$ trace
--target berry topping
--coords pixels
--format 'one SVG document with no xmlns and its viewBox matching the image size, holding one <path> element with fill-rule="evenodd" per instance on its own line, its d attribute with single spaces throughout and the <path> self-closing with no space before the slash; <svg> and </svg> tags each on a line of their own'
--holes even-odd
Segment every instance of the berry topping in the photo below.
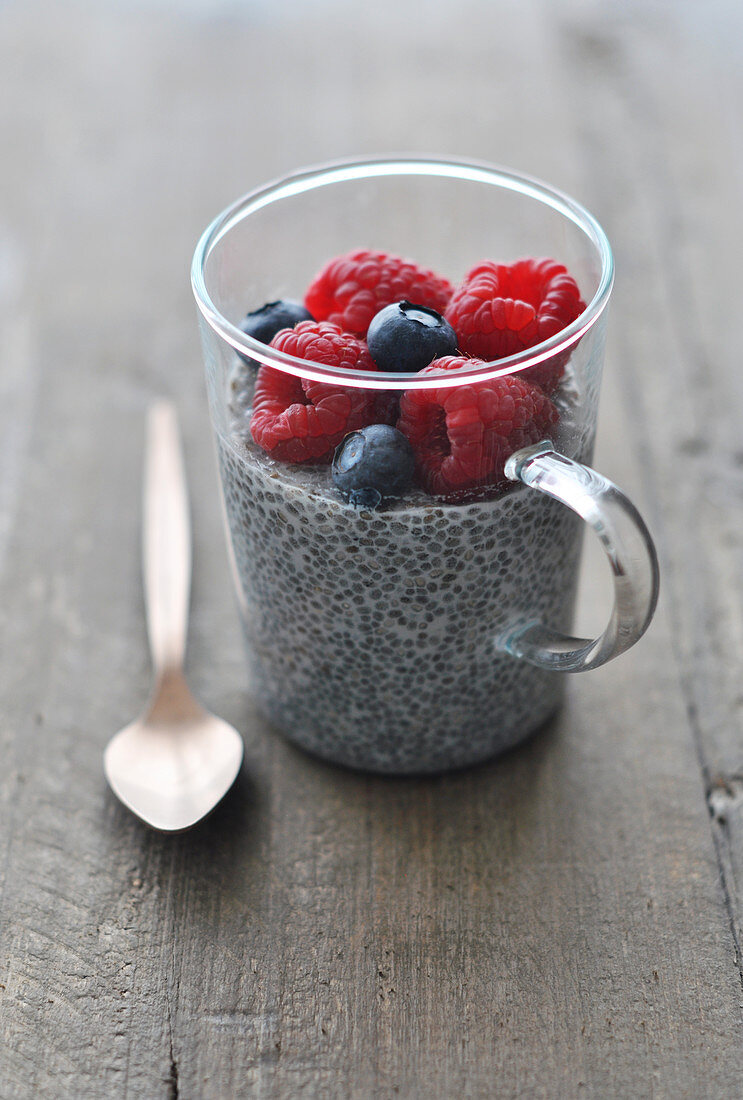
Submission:
<svg viewBox="0 0 743 1100">
<path fill-rule="evenodd" d="M 301 303 L 290 300 L 278 300 L 267 303 L 260 308 L 248 313 L 239 326 L 244 333 L 265 344 L 269 344 L 273 338 L 281 329 L 292 328 L 299 322 L 313 319 L 311 314 Z"/>
<path fill-rule="evenodd" d="M 399 406 L 401 391 L 377 391 L 375 402 L 376 413 L 375 422 L 379 423 L 383 423 L 394 426 L 396 424 L 399 414 Z"/>
<path fill-rule="evenodd" d="M 540 389 L 515 374 L 457 387 L 406 390 L 401 398 L 398 428 L 408 439 L 413 447 L 424 488 L 433 494 L 444 495 L 481 486 L 502 486 L 508 483 L 504 473 L 505 462 L 514 451 L 544 439 L 558 419 L 557 409 Z M 463 370 L 477 366 L 480 361 L 466 358 L 446 357 L 436 361 L 424 370 L 424 374 Z"/>
<path fill-rule="evenodd" d="M 274 368 L 262 366 L 258 372 L 254 394 L 251 430 L 254 441 L 276 459 L 293 463 L 330 461 L 335 448 L 347 433 L 362 427 L 375 419 L 375 391 L 303 379 Z M 271 346 L 293 356 L 344 369 L 374 370 L 374 364 L 364 343 L 330 323 L 303 321 L 294 328 L 281 330 L 271 342 Z"/>
<path fill-rule="evenodd" d="M 510 356 L 548 339 L 573 322 L 585 308 L 577 285 L 564 266 L 550 259 L 524 259 L 508 265 L 485 261 L 472 269 L 454 292 L 444 315 L 456 331 L 460 352 L 489 361 Z M 529 369 L 523 376 L 549 393 L 555 390 L 563 373 L 568 354 L 563 352 Z"/>
<path fill-rule="evenodd" d="M 411 483 L 415 467 L 415 457 L 410 442 L 401 432 L 387 424 L 373 424 L 347 435 L 336 449 L 332 467 L 332 476 L 334 484 L 344 498 L 354 505 L 375 508 L 385 499 L 401 496 Z"/>
<path fill-rule="evenodd" d="M 372 318 L 367 335 L 367 345 L 378 370 L 392 372 L 419 372 L 436 358 L 455 354 L 457 350 L 457 337 L 451 325 L 435 310 L 403 300 L 385 307 Z"/>
<path fill-rule="evenodd" d="M 384 253 L 367 250 L 357 250 L 329 261 L 312 282 L 305 296 L 305 305 L 315 318 L 336 323 L 349 332 L 364 338 L 373 316 L 389 304 L 407 299 L 443 313 L 453 289 L 450 283 L 433 272 L 419 267 L 411 261 Z"/>
</svg>

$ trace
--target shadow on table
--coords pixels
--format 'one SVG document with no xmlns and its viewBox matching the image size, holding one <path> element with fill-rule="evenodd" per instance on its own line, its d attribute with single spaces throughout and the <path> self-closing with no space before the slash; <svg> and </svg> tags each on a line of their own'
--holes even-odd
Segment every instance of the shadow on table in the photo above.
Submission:
<svg viewBox="0 0 743 1100">
<path fill-rule="evenodd" d="M 143 866 L 151 883 L 169 881 L 180 896 L 209 894 L 216 904 L 256 913 L 265 906 L 267 893 L 279 891 L 288 905 L 303 891 L 356 891 L 368 880 L 381 898 L 414 889 L 431 898 L 471 890 L 474 883 L 495 897 L 501 882 L 560 856 L 554 845 L 569 842 L 571 816 L 580 812 L 579 780 L 569 774 L 575 745 L 569 712 L 564 710 L 520 746 L 482 765 L 431 777 L 374 776 L 329 765 L 293 747 L 257 719 L 246 701 L 225 716 L 247 732 L 245 762 L 235 785 L 207 819 L 183 834 L 156 834 L 119 806 L 113 809 L 119 841 Z"/>
<path fill-rule="evenodd" d="M 381 854 L 385 848 L 398 855 L 403 844 L 407 859 L 425 861 L 431 855 L 440 862 L 443 847 L 448 841 L 461 856 L 476 838 L 478 844 L 501 843 L 500 833 L 518 831 L 524 841 L 538 812 L 544 785 L 563 749 L 564 714 L 557 714 L 539 727 L 526 741 L 512 749 L 478 765 L 429 776 L 391 776 L 365 775 L 313 761 L 312 767 L 331 776 L 352 806 L 363 795 L 375 843 Z"/>
<path fill-rule="evenodd" d="M 167 867 L 180 874 L 196 887 L 201 883 L 218 892 L 227 884 L 247 874 L 259 875 L 261 862 L 265 854 L 261 845 L 262 822 L 265 818 L 266 790 L 251 771 L 249 762 L 244 761 L 235 783 L 210 814 L 190 829 L 177 833 L 165 833 L 154 830 L 135 817 L 118 802 L 111 791 L 106 791 L 119 849 L 124 846 L 156 874 Z"/>
</svg>

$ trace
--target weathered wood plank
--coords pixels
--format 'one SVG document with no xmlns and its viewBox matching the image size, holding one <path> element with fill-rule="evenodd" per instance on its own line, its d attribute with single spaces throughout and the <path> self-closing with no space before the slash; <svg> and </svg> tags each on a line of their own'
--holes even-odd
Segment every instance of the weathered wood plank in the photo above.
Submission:
<svg viewBox="0 0 743 1100">
<path fill-rule="evenodd" d="M 599 111 L 585 122 L 591 146 L 598 148 L 603 131 L 612 133 L 611 180 L 600 156 L 591 161 L 595 185 L 606 194 L 607 219 L 618 228 L 618 265 L 626 274 L 617 287 L 617 311 L 633 319 L 632 329 L 618 325 L 615 337 L 626 401 L 637 413 L 630 424 L 632 442 L 642 457 L 653 517 L 662 553 L 667 599 L 673 625 L 673 648 L 682 673 L 681 687 L 706 789 L 739 965 L 743 916 L 740 777 L 743 772 L 740 668 L 743 649 L 741 443 L 743 392 L 739 360 L 739 318 L 731 294 L 743 241 L 743 221 L 737 212 L 743 179 L 739 134 L 743 84 L 723 45 L 724 36 L 697 25 L 690 9 L 678 27 L 656 18 L 638 25 L 623 21 L 620 33 L 599 56 L 604 81 L 597 90 Z M 731 7 L 725 14 L 733 41 L 739 37 L 740 13 Z M 663 41 L 677 64 L 653 65 Z M 604 40 L 599 36 L 583 40 L 589 50 Z M 582 41 L 571 26 L 572 43 Z"/>
<path fill-rule="evenodd" d="M 670 10 L 597 4 L 459 5 L 427 5 L 427 18 L 391 3 L 342 17 L 338 4 L 224 6 L 56 7 L 38 0 L 0 12 L 1 59 L 12 97 L 0 105 L 5 146 L 18 151 L 4 172 L 0 239 L 22 240 L 27 261 L 29 336 L 4 378 L 14 467 L 0 495 L 9 534 L 0 582 L 0 690 L 5 768 L 0 775 L 0 1094 L 7 1097 L 468 1096 L 723 1097 L 742 1091 L 740 969 L 734 953 L 743 857 L 739 789 L 740 536 L 743 517 L 734 456 L 740 448 L 735 319 L 722 307 L 743 231 L 723 165 L 741 97 L 715 116 L 717 78 L 736 81 L 728 49 L 704 39 L 694 50 L 689 4 Z M 214 210 L 253 183 L 298 164 L 358 149 L 443 149 L 521 166 L 573 190 L 606 221 L 620 264 L 597 464 L 633 492 L 658 536 L 666 581 L 659 619 L 640 648 L 604 670 L 572 681 L 568 707 L 550 730 L 504 760 L 475 771 L 429 781 L 385 781 L 333 770 L 290 749 L 261 724 L 243 693 L 240 642 L 228 585 L 187 272 L 194 237 Z M 179 398 L 197 531 L 190 664 L 199 694 L 246 733 L 246 766 L 237 789 L 206 824 L 185 837 L 158 838 L 133 821 L 104 788 L 99 757 L 107 738 L 142 705 L 149 682 L 138 565 L 139 467 L 146 400 L 162 390 Z M 581 614 L 592 617 L 604 578 L 589 567 Z M 16 299 L 0 294 L 2 322 L 16 317 Z M 735 15 L 718 1 L 713 10 L 732 29 Z M 680 58 L 700 75 L 689 87 Z"/>
</svg>

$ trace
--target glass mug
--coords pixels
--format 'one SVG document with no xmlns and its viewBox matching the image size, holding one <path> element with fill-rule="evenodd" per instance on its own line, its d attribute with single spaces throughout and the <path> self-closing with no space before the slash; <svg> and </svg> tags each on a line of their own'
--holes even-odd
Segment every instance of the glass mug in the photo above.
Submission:
<svg viewBox="0 0 743 1100">
<path fill-rule="evenodd" d="M 336 763 L 388 774 L 436 772 L 479 762 L 520 742 L 552 715 L 562 701 L 566 673 L 594 669 L 632 646 L 647 629 L 658 597 L 658 564 L 651 538 L 636 509 L 612 482 L 590 469 L 614 264 L 608 240 L 595 219 L 572 199 L 533 179 L 483 164 L 410 158 L 335 163 L 298 172 L 248 194 L 216 218 L 198 243 L 192 268 L 205 360 L 209 401 L 217 448 L 230 557 L 246 640 L 253 692 L 264 716 L 300 747 Z M 301 300 L 306 286 L 329 259 L 358 247 L 407 257 L 456 283 L 480 260 L 548 256 L 567 266 L 587 304 L 574 323 L 538 345 L 490 363 L 475 359 L 455 372 L 409 374 L 339 367 L 302 359 L 254 340 L 238 327 L 246 313 L 278 299 Z M 318 464 L 292 465 L 267 456 L 250 438 L 251 396 L 257 368 L 271 367 L 305 405 L 309 392 L 366 398 L 388 424 L 419 389 L 437 405 L 443 431 L 449 388 L 500 386 L 507 376 L 534 381 L 534 368 L 546 365 L 564 373 L 553 400 L 555 423 L 507 457 L 499 488 L 432 496 L 417 488 L 377 509 L 347 503 L 332 485 L 329 450 Z M 614 584 L 614 606 L 605 632 L 595 640 L 570 636 L 583 528 L 580 518 L 596 532 L 609 560 Z"/>
</svg>

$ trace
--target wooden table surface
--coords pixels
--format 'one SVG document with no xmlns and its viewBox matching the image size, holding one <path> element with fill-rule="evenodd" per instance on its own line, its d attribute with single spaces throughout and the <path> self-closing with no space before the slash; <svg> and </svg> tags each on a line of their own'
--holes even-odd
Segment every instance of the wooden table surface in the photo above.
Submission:
<svg viewBox="0 0 743 1100">
<path fill-rule="evenodd" d="M 743 15 L 734 0 L 672 3 L 598 0 L 301 2 L 10 0 L 0 8 L 0 700 L 0 1096 L 69 1098 L 388 1097 L 734 1097 L 743 1095 L 741 932 L 743 913 L 743 413 L 740 287 L 743 258 Z M 345 155 L 408 149 L 486 159 L 536 174 L 572 193 L 599 216 L 616 248 L 617 266 L 596 466 L 627 489 L 645 514 L 659 546 L 664 585 L 657 619 L 641 645 L 603 670 L 572 678 L 563 714 L 527 746 L 476 770 L 428 780 L 388 780 L 333 769 L 289 747 L 257 717 L 247 693 L 239 630 L 228 576 L 188 268 L 197 234 L 218 209 L 252 186 L 299 165 Z M 115 802 L 101 775 L 105 741 L 143 707 L 150 681 L 139 564 L 139 497 L 145 406 L 161 393 L 174 395 L 182 418 L 195 529 L 189 672 L 199 696 L 244 733 L 246 762 L 235 790 L 203 826 L 175 838 L 150 833 Z M 601 563 L 588 554 L 582 580 L 580 622 L 600 626 L 607 596 Z"/>
</svg>

